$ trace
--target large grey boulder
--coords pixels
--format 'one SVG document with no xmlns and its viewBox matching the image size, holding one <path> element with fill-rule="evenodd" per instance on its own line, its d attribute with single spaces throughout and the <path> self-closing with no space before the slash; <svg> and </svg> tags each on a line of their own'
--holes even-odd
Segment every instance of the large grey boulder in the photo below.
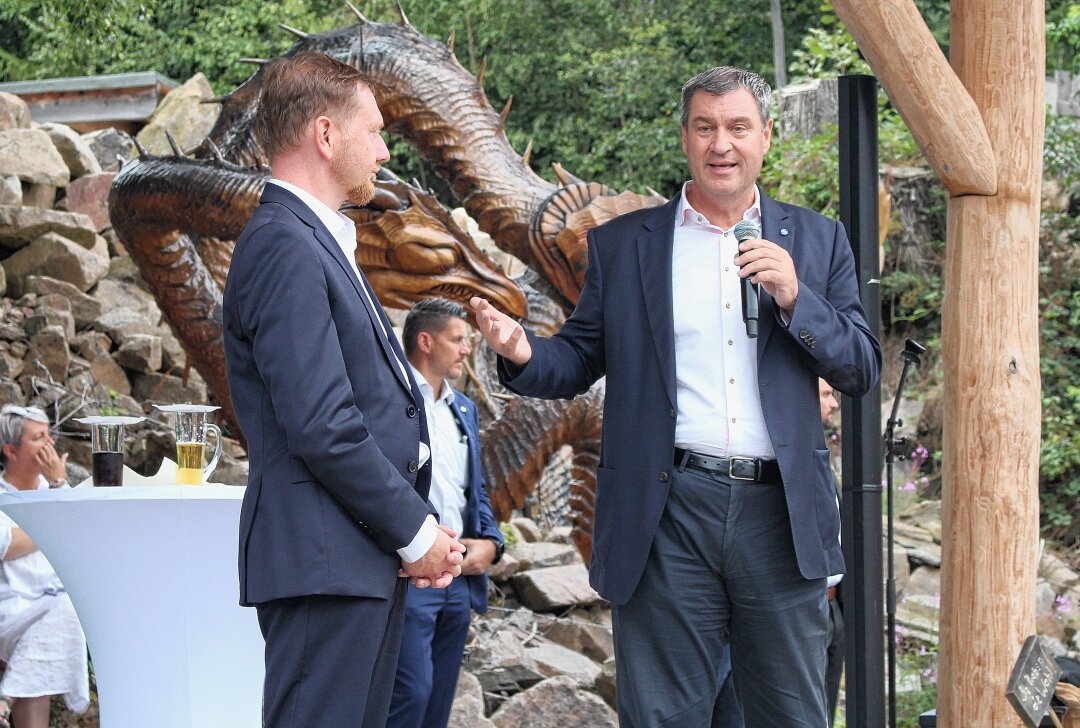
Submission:
<svg viewBox="0 0 1080 728">
<path fill-rule="evenodd" d="M 598 663 L 603 663 L 614 656 L 612 628 L 576 619 L 557 619 L 544 631 L 547 639 L 568 649 L 585 656 Z"/>
<path fill-rule="evenodd" d="M 22 295 L 25 277 L 30 275 L 45 276 L 70 283 L 81 291 L 88 291 L 108 271 L 108 264 L 101 257 L 63 236 L 50 232 L 41 235 L 28 245 L 3 261 L 8 280 L 9 289 L 15 296 Z"/>
<path fill-rule="evenodd" d="M 120 346 L 116 353 L 116 361 L 126 369 L 143 372 L 151 372 L 158 371 L 162 365 L 162 342 L 161 337 L 147 334 L 137 334 L 127 338 Z"/>
<path fill-rule="evenodd" d="M 896 621 L 904 634 L 920 639 L 929 644 L 937 644 L 939 624 L 941 582 L 939 568 L 924 567 L 914 570 L 899 597 L 896 613 Z"/>
<path fill-rule="evenodd" d="M 601 596 L 589 585 L 587 569 L 579 563 L 570 565 L 531 570 L 514 575 L 510 580 L 515 594 L 522 604 L 535 611 L 549 612 L 561 610 L 574 605 L 590 605 L 601 601 Z"/>
<path fill-rule="evenodd" d="M 165 404 L 182 403 L 206 403 L 208 393 L 206 385 L 199 379 L 191 378 L 186 385 L 180 377 L 156 373 L 145 373 L 132 375 L 132 395 L 140 401 Z"/>
<path fill-rule="evenodd" d="M 101 172 L 94 174 L 87 174 L 72 181 L 66 189 L 65 199 L 61 202 L 67 211 L 81 213 L 87 215 L 92 221 L 94 229 L 99 232 L 111 226 L 108 203 L 111 185 L 117 174 L 116 172 Z"/>
<path fill-rule="evenodd" d="M 117 345 L 123 344 L 125 340 L 136 334 L 144 334 L 159 335 L 159 323 L 162 314 L 153 296 L 133 283 L 106 277 L 99 282 L 92 294 L 101 302 L 103 312 L 93 327 L 108 334 Z"/>
<path fill-rule="evenodd" d="M 76 328 L 80 330 L 87 328 L 101 315 L 102 309 L 101 303 L 95 298 L 81 291 L 75 286 L 67 282 L 44 276 L 30 276 L 23 278 L 23 291 L 41 295 L 58 294 L 64 296 L 69 301 Z"/>
<path fill-rule="evenodd" d="M 512 697 L 500 706 L 491 717 L 491 721 L 499 728 L 566 728 L 570 726 L 587 726 L 591 728 L 614 728 L 618 725 L 617 716 L 607 704 L 597 695 L 579 689 L 573 678 L 561 676 L 546 680 Z"/>
<path fill-rule="evenodd" d="M 459 676 L 451 713 L 447 728 L 494 728 L 494 724 L 483 715 L 485 706 L 483 693 L 480 683 L 475 676 L 466 671 L 462 670 Z"/>
<path fill-rule="evenodd" d="M 573 678 L 577 685 L 584 688 L 592 688 L 602 672 L 600 665 L 583 655 L 560 645 L 550 642 L 541 642 L 535 646 L 526 649 L 526 655 L 540 674 L 549 677 L 564 675 Z"/>
<path fill-rule="evenodd" d="M 69 169 L 71 180 L 87 174 L 101 173 L 101 166 L 89 145 L 77 132 L 67 125 L 56 123 L 43 123 L 39 127 L 42 131 L 46 132 Z"/>
<path fill-rule="evenodd" d="M 81 136 L 87 142 L 103 170 L 118 170 L 123 163 L 137 157 L 138 151 L 130 135 L 124 131 L 113 128 L 109 128 L 86 133 Z"/>
<path fill-rule="evenodd" d="M 0 205 L 22 205 L 23 201 L 23 194 L 21 181 L 17 175 L 0 175 Z"/>
<path fill-rule="evenodd" d="M 23 371 L 41 377 L 45 374 L 42 369 L 46 370 L 49 377 L 58 382 L 65 382 L 67 378 L 68 367 L 71 361 L 71 356 L 64 330 L 59 326 L 46 326 L 31 337 L 30 342 L 30 349 L 26 357 L 26 365 Z"/>
<path fill-rule="evenodd" d="M 88 216 L 78 213 L 36 209 L 31 207 L 10 205 L 0 205 L 0 246 L 15 250 L 24 246 L 45 233 L 54 232 L 88 249 L 93 248 L 98 241 L 93 221 Z"/>
<path fill-rule="evenodd" d="M 167 131 L 182 150 L 187 150 L 199 144 L 213 128 L 221 109 L 221 105 L 201 102 L 214 96 L 213 91 L 205 75 L 198 73 L 182 85 L 169 91 L 154 113 L 149 123 L 138 133 L 136 138 L 150 154 L 172 154 L 172 148 L 166 136 Z"/>
<path fill-rule="evenodd" d="M 31 128 L 31 117 L 28 106 L 19 96 L 5 92 L 0 92 L 0 131 L 18 128 Z"/>
<path fill-rule="evenodd" d="M 47 133 L 39 129 L 16 129 L 0 131 L 0 175 L 15 175 L 25 182 L 43 184 L 58 187 L 66 186 L 70 180 L 69 169 Z"/>
<path fill-rule="evenodd" d="M 532 569 L 567 565 L 581 562 L 580 554 L 575 546 L 541 541 L 533 543 L 526 541 L 517 541 L 506 550 L 518 561 L 518 571 L 526 571 Z"/>
</svg>

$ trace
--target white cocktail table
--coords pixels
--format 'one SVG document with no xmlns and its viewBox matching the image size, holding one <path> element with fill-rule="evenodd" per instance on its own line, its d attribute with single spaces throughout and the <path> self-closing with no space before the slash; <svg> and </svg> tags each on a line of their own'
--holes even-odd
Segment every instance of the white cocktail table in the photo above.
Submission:
<svg viewBox="0 0 1080 728">
<path fill-rule="evenodd" d="M 260 724 L 264 645 L 254 610 L 238 606 L 237 548 L 239 513 L 245 487 L 218 485 L 191 486 L 160 485 L 113 488 L 84 487 L 0 494 L 0 508 L 25 529 L 52 564 L 69 593 L 82 624 L 96 672 L 102 728 L 254 728 Z"/>
</svg>

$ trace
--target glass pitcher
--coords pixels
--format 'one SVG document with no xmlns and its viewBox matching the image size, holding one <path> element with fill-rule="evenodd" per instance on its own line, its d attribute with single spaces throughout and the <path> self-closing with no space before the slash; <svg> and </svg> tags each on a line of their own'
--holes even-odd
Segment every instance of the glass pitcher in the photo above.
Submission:
<svg viewBox="0 0 1080 728">
<path fill-rule="evenodd" d="M 205 483 L 207 478 L 215 469 L 222 451 L 222 434 L 217 426 L 207 421 L 208 414 L 220 407 L 207 405 L 175 404 L 173 405 L 155 405 L 156 409 L 173 414 L 177 456 L 177 473 L 176 480 L 177 484 L 199 485 Z M 205 461 L 207 439 L 210 432 L 215 434 L 215 448 L 209 463 Z"/>
</svg>

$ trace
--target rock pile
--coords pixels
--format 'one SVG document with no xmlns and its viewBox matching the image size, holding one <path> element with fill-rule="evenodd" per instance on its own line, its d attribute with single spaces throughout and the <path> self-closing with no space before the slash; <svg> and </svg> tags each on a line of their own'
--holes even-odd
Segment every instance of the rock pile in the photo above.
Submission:
<svg viewBox="0 0 1080 728">
<path fill-rule="evenodd" d="M 510 538 L 503 560 L 490 571 L 495 596 L 488 614 L 474 618 L 450 724 L 452 728 L 509 728 L 523 725 L 558 728 L 569 725 L 582 725 L 599 728 L 618 725 L 614 704 L 615 673 L 610 608 L 588 584 L 587 569 L 571 540 L 569 527 L 554 528 L 545 537 L 533 520 L 518 517 L 509 524 Z"/>
<path fill-rule="evenodd" d="M 64 420 L 62 450 L 68 451 L 71 480 L 82 480 L 91 462 L 85 434 L 70 417 L 101 413 L 154 415 L 150 403 L 207 402 L 207 387 L 197 372 L 186 367 L 186 354 L 166 323 L 156 302 L 111 228 L 108 209 L 109 188 L 121 164 L 138 153 L 129 135 L 113 128 L 81 135 L 62 124 L 32 124 L 25 103 L 12 94 L 0 94 L 0 403 L 35 404 L 47 408 L 55 420 Z M 127 465 L 144 472 L 156 470 L 162 456 L 171 453 L 172 441 L 165 422 L 152 423 L 133 430 Z M 232 442 L 215 478 L 224 482 L 246 483 L 246 467 L 235 459 L 243 452 Z M 198 94 L 188 94 L 176 101 L 198 106 Z M 206 79 L 195 78 L 192 86 L 200 90 Z"/>
</svg>

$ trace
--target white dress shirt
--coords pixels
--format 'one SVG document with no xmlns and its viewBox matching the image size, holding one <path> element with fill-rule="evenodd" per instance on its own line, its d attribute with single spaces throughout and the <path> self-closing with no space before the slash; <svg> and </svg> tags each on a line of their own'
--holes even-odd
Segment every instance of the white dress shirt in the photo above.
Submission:
<svg viewBox="0 0 1080 728">
<path fill-rule="evenodd" d="M 715 226 L 691 206 L 686 194 L 693 182 L 686 182 L 676 211 L 672 259 L 672 278 L 677 407 L 675 446 L 713 456 L 739 456 L 776 459 L 762 410 L 758 388 L 756 340 L 747 337 L 742 312 L 738 267 L 734 263 L 738 244 L 732 232 Z M 754 201 L 742 218 L 760 222 L 760 195 L 756 187 Z"/>
<path fill-rule="evenodd" d="M 440 524 L 452 528 L 461 538 L 463 529 L 469 471 L 469 446 L 467 437 L 451 410 L 455 405 L 454 391 L 444 381 L 442 394 L 436 401 L 433 387 L 416 368 L 412 367 L 413 375 L 425 399 L 426 412 L 432 455 L 432 479 L 429 499 L 439 514 Z"/>
<path fill-rule="evenodd" d="M 277 185 L 297 196 L 321 221 L 337 242 L 349 263 L 372 310 L 378 312 L 377 303 L 368 291 L 355 260 L 355 253 L 357 248 L 355 225 L 351 219 L 338 211 L 333 210 L 320 200 L 305 190 L 283 180 L 271 179 L 269 183 Z M 409 563 L 416 561 L 424 555 L 435 541 L 437 536 L 435 518 L 429 515 L 412 541 L 406 547 L 396 550 L 403 561 Z M 430 457 L 430 450 L 425 443 L 419 442 L 419 466 L 422 467 Z M 395 354 L 395 359 L 407 383 L 408 375 L 404 363 Z M 376 316 L 383 337 L 388 337 L 388 333 L 380 317 Z"/>
</svg>

